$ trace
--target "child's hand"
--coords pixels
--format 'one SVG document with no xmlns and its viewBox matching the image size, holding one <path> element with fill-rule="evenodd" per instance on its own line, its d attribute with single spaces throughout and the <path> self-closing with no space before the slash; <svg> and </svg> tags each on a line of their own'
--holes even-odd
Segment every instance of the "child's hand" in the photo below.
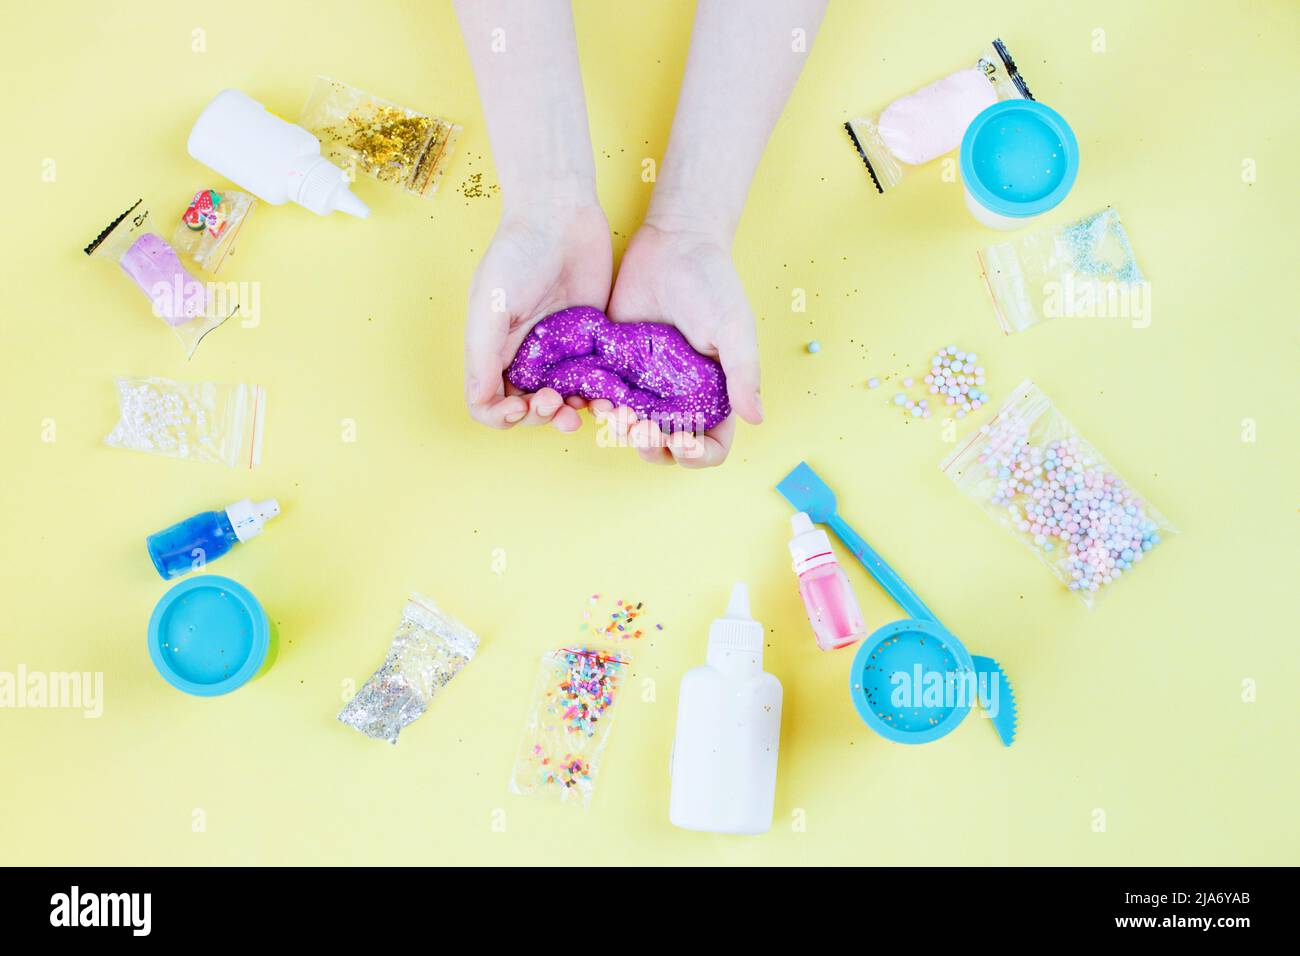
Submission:
<svg viewBox="0 0 1300 956">
<path fill-rule="evenodd" d="M 603 310 L 610 294 L 612 255 L 609 228 L 603 212 L 596 205 L 549 202 L 531 204 L 506 214 L 478 267 L 470 289 L 466 342 L 466 396 L 471 416 L 494 429 L 551 422 L 560 431 L 573 431 L 581 426 L 576 400 L 571 407 L 550 387 L 528 395 L 505 383 L 503 375 L 528 331 L 541 318 L 568 306 L 587 305 Z"/>
<path fill-rule="evenodd" d="M 753 425 L 763 421 L 759 392 L 759 362 L 754 318 L 731 258 L 728 241 L 710 231 L 648 222 L 634 235 L 623 258 L 610 301 L 609 315 L 617 321 L 652 320 L 674 324 L 697 351 L 718 358 L 727 376 L 728 395 L 734 411 Z M 591 402 L 592 412 L 610 418 L 619 438 L 634 445 L 644 460 L 666 464 L 676 462 L 690 468 L 718 466 L 728 455 L 736 424 L 732 417 L 702 435 L 694 437 L 688 433 L 662 434 L 653 421 L 637 421 L 628 409 L 614 409 L 608 401 Z"/>
</svg>

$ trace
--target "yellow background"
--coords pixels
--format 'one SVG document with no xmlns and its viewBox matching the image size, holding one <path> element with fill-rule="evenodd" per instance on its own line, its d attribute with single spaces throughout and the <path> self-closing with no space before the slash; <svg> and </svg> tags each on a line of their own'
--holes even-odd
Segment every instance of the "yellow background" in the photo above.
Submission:
<svg viewBox="0 0 1300 956">
<path fill-rule="evenodd" d="M 761 164 L 736 244 L 736 260 L 759 321 L 768 422 L 741 429 L 726 466 L 702 474 L 643 466 L 631 452 L 596 447 L 595 430 L 490 432 L 470 423 L 461 403 L 461 341 L 467 282 L 496 225 L 499 198 L 467 198 L 460 187 L 475 173 L 496 182 L 471 73 L 451 10 L 438 3 L 39 3 L 6 9 L 0 255 L 4 277 L 0 669 L 103 671 L 103 718 L 56 710 L 0 710 L 0 860 L 17 863 L 1087 863 L 1297 862 L 1295 497 L 1297 129 L 1293 99 L 1300 11 L 1293 3 L 930 3 L 837 3 Z M 439 195 L 427 204 L 363 179 L 355 189 L 375 212 L 369 221 L 262 206 L 221 278 L 261 282 L 261 326 L 213 332 L 190 363 L 126 277 L 79 251 L 103 223 L 140 195 L 175 204 L 215 179 L 185 153 L 187 129 L 212 94 L 232 85 L 293 118 L 318 72 L 464 123 L 466 133 Z M 976 268 L 975 249 L 1002 238 L 977 226 L 935 163 L 886 198 L 877 197 L 839 124 L 972 61 L 995 35 L 1005 38 L 1037 97 L 1069 118 L 1082 145 L 1082 174 L 1056 221 L 1118 206 L 1153 287 L 1153 324 L 1138 331 L 1123 320 L 1063 320 L 1003 339 Z M 996 399 L 1028 376 L 1181 530 L 1089 613 L 1021 545 L 961 496 L 936 467 L 948 450 L 938 421 L 906 421 L 865 379 L 917 369 L 949 341 L 980 352 Z M 1021 737 L 1009 750 L 974 716 L 941 742 L 914 749 L 881 741 L 855 716 L 846 689 L 851 652 L 819 653 L 803 615 L 786 551 L 789 509 L 772 485 L 804 457 L 836 486 L 844 515 L 884 553 L 971 650 L 1000 659 L 1018 692 Z M 680 675 L 704 658 L 706 629 L 736 579 L 748 580 L 785 698 L 775 826 L 761 838 L 710 837 L 669 827 L 667 763 Z M 285 511 L 262 536 L 211 568 L 251 587 L 280 629 L 280 656 L 269 673 L 223 699 L 191 699 L 161 681 L 145 652 L 145 623 L 166 586 L 149 565 L 142 539 L 174 520 L 245 497 L 278 496 Z M 623 704 L 589 812 L 512 796 L 505 791 L 541 652 L 574 639 L 590 593 L 635 597 L 667 630 L 635 646 L 637 685 Z M 641 159 L 662 156 L 686 53 L 691 4 L 580 1 L 576 13 L 601 193 L 620 251 L 649 201 Z M 114 375 L 265 383 L 269 392 L 263 468 L 251 473 L 130 453 L 101 443 L 117 417 Z M 409 590 L 425 591 L 482 635 L 481 654 L 392 748 L 336 723 L 345 681 L 362 682 L 382 660 Z M 902 616 L 840 549 L 871 626 Z M 807 313 L 791 312 L 794 288 L 807 290 Z M 356 443 L 341 441 L 343 419 L 356 421 Z"/>
</svg>

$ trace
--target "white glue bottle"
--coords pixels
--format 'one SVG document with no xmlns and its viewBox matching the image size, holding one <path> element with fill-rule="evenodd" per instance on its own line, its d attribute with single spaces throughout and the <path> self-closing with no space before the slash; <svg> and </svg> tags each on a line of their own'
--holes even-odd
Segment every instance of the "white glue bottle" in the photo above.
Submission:
<svg viewBox="0 0 1300 956">
<path fill-rule="evenodd" d="M 273 206 L 292 201 L 322 216 L 337 209 L 362 219 L 370 215 L 368 206 L 350 192 L 348 174 L 320 155 L 320 142 L 313 134 L 270 113 L 264 106 L 238 90 L 228 89 L 218 94 L 200 114 L 186 143 L 190 156 Z"/>
<path fill-rule="evenodd" d="M 706 664 L 689 670 L 681 681 L 675 738 L 671 760 L 670 822 L 683 829 L 736 834 L 759 834 L 770 829 L 773 815 L 781 713 L 782 687 L 774 676 L 763 671 L 764 630 L 761 624 L 751 619 L 746 584 L 735 583 L 725 617 L 715 620 L 710 628 Z"/>
</svg>

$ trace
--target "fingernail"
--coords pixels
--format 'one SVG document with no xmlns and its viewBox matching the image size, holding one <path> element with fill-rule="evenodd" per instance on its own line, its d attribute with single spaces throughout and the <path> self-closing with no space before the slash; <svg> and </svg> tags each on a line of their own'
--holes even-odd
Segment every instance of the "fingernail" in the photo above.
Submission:
<svg viewBox="0 0 1300 956">
<path fill-rule="evenodd" d="M 525 415 L 525 411 L 517 411 L 506 414 L 505 421 L 512 424 L 518 422 L 523 419 Z"/>
<path fill-rule="evenodd" d="M 754 398 L 754 402 L 758 415 L 760 419 L 764 417 L 764 412 L 760 394 L 756 392 Z"/>
<path fill-rule="evenodd" d="M 553 415 L 558 409 L 560 405 L 551 405 L 547 406 L 543 406 L 539 407 L 539 414 L 545 417 Z"/>
</svg>

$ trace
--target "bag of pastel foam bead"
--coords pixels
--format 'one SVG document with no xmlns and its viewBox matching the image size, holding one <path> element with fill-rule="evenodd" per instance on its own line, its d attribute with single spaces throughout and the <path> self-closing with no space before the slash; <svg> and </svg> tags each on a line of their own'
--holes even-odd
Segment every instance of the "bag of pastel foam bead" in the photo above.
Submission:
<svg viewBox="0 0 1300 956">
<path fill-rule="evenodd" d="M 1012 240 L 987 247 L 976 255 L 1002 331 L 1008 335 L 1021 332 L 1053 318 L 1120 318 L 1140 329 L 1150 323 L 1150 283 L 1144 279 L 1117 210 L 1109 208 L 1074 222 L 1035 228 Z"/>
<path fill-rule="evenodd" d="M 1165 537 L 1177 529 L 1143 497 L 1087 442 L 1034 383 L 1027 380 L 1017 387 L 998 413 L 940 466 L 961 491 L 1022 540 L 1069 590 L 1091 608 L 1097 595 L 1131 573 Z"/>
<path fill-rule="evenodd" d="M 542 657 L 532 706 L 511 777 L 509 791 L 523 795 L 537 795 L 586 807 L 591 798 L 611 729 L 615 706 L 623 694 L 632 661 L 628 655 L 590 647 L 572 647 L 548 652 Z"/>
<path fill-rule="evenodd" d="M 250 384 L 185 383 L 154 377 L 116 379 L 121 414 L 117 423 L 105 440 L 107 445 L 169 457 L 252 469 L 260 463 L 266 392 L 263 386 Z"/>
<path fill-rule="evenodd" d="M 153 314 L 173 329 L 188 358 L 192 356 L 200 341 L 237 311 L 239 304 L 198 279 L 185 268 L 172 245 L 153 229 L 149 206 L 142 198 L 108 224 L 83 250 L 87 255 L 116 263 L 134 282 L 151 302 Z"/>
</svg>

